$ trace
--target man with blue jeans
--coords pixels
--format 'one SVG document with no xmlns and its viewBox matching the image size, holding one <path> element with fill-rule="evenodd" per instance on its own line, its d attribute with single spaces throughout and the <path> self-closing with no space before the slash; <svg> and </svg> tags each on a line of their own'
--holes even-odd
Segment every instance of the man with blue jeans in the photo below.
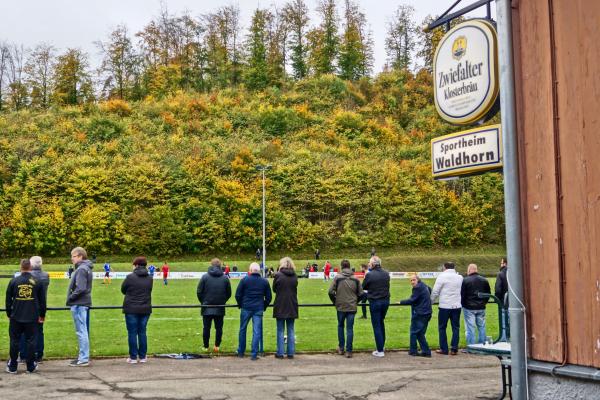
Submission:
<svg viewBox="0 0 600 400">
<path fill-rule="evenodd" d="M 438 322 L 439 341 L 440 349 L 435 353 L 446 355 L 457 355 L 458 349 L 460 331 L 461 297 L 461 290 L 463 278 L 456 272 L 454 263 L 448 262 L 444 264 L 444 270 L 437 278 L 431 294 L 431 300 L 432 304 L 439 297 Z M 452 337 L 449 352 L 446 330 L 449 319 L 450 320 L 452 331 Z"/>
<path fill-rule="evenodd" d="M 89 345 L 89 337 L 87 325 L 88 311 L 91 306 L 91 296 L 93 277 L 92 269 L 93 267 L 92 262 L 88 260 L 86 250 L 80 247 L 76 247 L 71 252 L 71 259 L 75 269 L 72 275 L 68 290 L 68 295 L 66 305 L 71 307 L 71 312 L 75 327 L 76 334 L 78 339 L 79 353 L 77 359 L 72 361 L 69 366 L 88 366 L 90 350 Z"/>
<path fill-rule="evenodd" d="M 243 357 L 246 345 L 246 334 L 248 323 L 252 320 L 253 329 L 251 355 L 253 361 L 258 359 L 259 344 L 262 334 L 262 320 L 263 314 L 272 300 L 271 289 L 268 280 L 261 277 L 261 267 L 256 263 L 251 263 L 248 275 L 240 281 L 235 296 L 238 307 L 241 308 L 240 318 L 239 343 L 237 353 L 238 357 Z"/>
<path fill-rule="evenodd" d="M 467 271 L 468 276 L 463 279 L 461 289 L 461 303 L 463 307 L 466 335 L 466 339 L 467 345 L 477 343 L 484 343 L 486 335 L 485 320 L 485 310 L 489 297 L 480 297 L 479 294 L 490 294 L 490 286 L 488 280 L 478 274 L 478 268 L 476 264 L 469 264 Z M 476 328 L 478 332 L 477 340 L 475 333 Z"/>
<path fill-rule="evenodd" d="M 363 290 L 359 281 L 354 277 L 349 260 L 341 260 L 341 273 L 336 275 L 331 284 L 328 293 L 336 307 L 338 324 L 338 345 L 337 352 L 341 355 L 345 354 L 347 358 L 351 358 L 353 349 L 353 331 L 354 321 L 357 311 L 358 302 L 363 296 Z M 346 338 L 344 335 L 344 323 L 346 326 Z"/>
<path fill-rule="evenodd" d="M 371 317 L 371 321 L 375 337 L 376 349 L 372 354 L 376 357 L 384 357 L 385 339 L 385 326 L 384 321 L 389 306 L 390 298 L 390 277 L 388 272 L 381 267 L 381 259 L 377 256 L 372 256 L 369 262 L 370 272 L 366 275 L 362 285 L 363 290 L 367 293 L 367 297 L 369 301 L 369 308 Z"/>
<path fill-rule="evenodd" d="M 411 305 L 410 345 L 409 352 L 409 356 L 414 356 L 431 357 L 431 352 L 425 336 L 432 313 L 432 309 L 430 297 L 430 288 L 421 281 L 417 275 L 413 275 L 410 281 L 413 288 L 411 297 L 400 302 L 401 305 Z M 421 348 L 421 352 L 417 352 L 417 341 Z"/>
</svg>

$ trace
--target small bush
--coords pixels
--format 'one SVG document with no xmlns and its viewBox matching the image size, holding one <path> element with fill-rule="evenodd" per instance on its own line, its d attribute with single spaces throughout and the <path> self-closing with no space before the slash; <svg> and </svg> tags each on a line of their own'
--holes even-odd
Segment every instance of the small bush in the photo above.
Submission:
<svg viewBox="0 0 600 400">
<path fill-rule="evenodd" d="M 130 115 L 132 111 L 131 107 L 127 101 L 119 99 L 112 99 L 105 102 L 100 105 L 100 109 L 106 112 L 114 114 L 123 117 Z"/>
</svg>

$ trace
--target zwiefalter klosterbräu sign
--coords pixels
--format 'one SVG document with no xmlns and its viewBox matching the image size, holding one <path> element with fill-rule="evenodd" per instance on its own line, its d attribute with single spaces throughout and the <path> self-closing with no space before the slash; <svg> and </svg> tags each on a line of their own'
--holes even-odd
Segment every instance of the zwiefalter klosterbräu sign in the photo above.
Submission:
<svg viewBox="0 0 600 400">
<path fill-rule="evenodd" d="M 502 152 L 501 125 L 491 125 L 468 130 L 436 138 L 431 140 L 432 174 L 435 179 L 446 178 L 477 174 L 485 171 L 502 169 Z"/>
<path fill-rule="evenodd" d="M 494 105 L 498 96 L 499 88 L 497 54 L 497 38 L 494 26 L 489 21 L 476 19 L 459 24 L 446 33 L 437 47 L 434 59 L 434 96 L 436 108 L 440 116 L 448 122 L 459 125 L 465 125 L 488 119 L 497 109 Z"/>
</svg>

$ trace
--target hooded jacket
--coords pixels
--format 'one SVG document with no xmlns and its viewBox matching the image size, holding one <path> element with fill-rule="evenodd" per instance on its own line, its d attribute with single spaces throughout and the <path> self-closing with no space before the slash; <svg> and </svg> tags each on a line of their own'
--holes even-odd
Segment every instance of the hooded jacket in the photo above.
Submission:
<svg viewBox="0 0 600 400">
<path fill-rule="evenodd" d="M 92 305 L 91 296 L 93 277 L 93 263 L 89 260 L 86 259 L 79 262 L 75 267 L 75 271 L 72 273 L 69 285 L 66 306 L 72 306 L 76 305 L 89 307 Z"/>
<path fill-rule="evenodd" d="M 211 265 L 208 270 L 208 273 L 203 275 L 198 284 L 197 289 L 197 296 L 200 303 L 210 305 L 225 305 L 231 296 L 231 284 L 229 278 L 225 275 L 220 267 Z M 219 316 L 223 316 L 226 312 L 224 307 L 201 307 L 201 315 L 206 316 L 212 315 Z"/>
<path fill-rule="evenodd" d="M 297 293 L 298 279 L 295 271 L 290 268 L 283 268 L 275 274 L 273 282 L 273 291 L 276 295 L 274 303 L 273 313 L 273 317 L 279 319 L 298 318 L 298 302 Z"/>
<path fill-rule="evenodd" d="M 337 311 L 355 313 L 357 310 L 358 299 L 363 297 L 364 293 L 360 281 L 354 277 L 351 269 L 347 268 L 343 268 L 341 274 L 337 274 L 333 280 L 329 288 L 328 293 L 336 307 Z"/>
<path fill-rule="evenodd" d="M 121 286 L 121 292 L 125 295 L 123 303 L 123 313 L 128 314 L 152 314 L 151 296 L 153 285 L 153 279 L 146 268 L 142 266 L 137 266 L 132 273 L 127 275 Z"/>
<path fill-rule="evenodd" d="M 271 288 L 267 279 L 261 277 L 259 273 L 251 273 L 241 280 L 237 288 L 235 296 L 238 307 L 250 311 L 265 311 L 272 300 Z"/>
</svg>

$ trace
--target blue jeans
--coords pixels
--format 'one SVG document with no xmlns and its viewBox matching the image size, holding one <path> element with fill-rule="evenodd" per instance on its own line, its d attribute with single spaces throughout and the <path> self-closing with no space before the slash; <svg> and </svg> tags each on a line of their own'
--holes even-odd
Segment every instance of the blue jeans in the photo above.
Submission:
<svg viewBox="0 0 600 400">
<path fill-rule="evenodd" d="M 347 312 L 337 311 L 338 327 L 338 344 L 339 348 L 348 352 L 353 352 L 353 329 L 356 312 Z M 344 322 L 346 322 L 346 338 L 344 335 Z"/>
<path fill-rule="evenodd" d="M 427 330 L 428 324 L 431 318 L 431 314 L 423 315 L 412 314 L 411 320 L 410 331 L 410 343 L 409 354 L 417 354 L 417 343 L 418 341 L 422 353 L 427 355 L 431 354 L 425 335 Z"/>
<path fill-rule="evenodd" d="M 128 333 L 128 338 L 129 354 L 131 359 L 134 360 L 138 358 L 142 359 L 146 358 L 147 352 L 147 340 L 146 329 L 150 314 L 125 314 L 125 320 Z"/>
<path fill-rule="evenodd" d="M 259 342 L 261 341 L 262 333 L 262 324 L 263 310 L 250 310 L 241 308 L 240 317 L 239 343 L 237 352 L 238 356 L 243 356 L 246 346 L 246 337 L 247 327 L 251 319 L 252 321 L 252 326 L 253 330 L 251 346 L 251 357 L 256 359 L 259 349 Z"/>
<path fill-rule="evenodd" d="M 78 357 L 78 362 L 89 362 L 89 357 L 90 347 L 88 330 L 87 325 L 88 311 L 89 307 L 76 305 L 71 307 L 71 312 L 74 323 L 76 333 L 78 341 L 79 352 Z"/>
<path fill-rule="evenodd" d="M 460 320 L 461 308 L 449 309 L 439 308 L 438 315 L 438 322 L 439 340 L 440 350 L 444 353 L 448 353 L 448 346 L 446 330 L 449 319 L 450 320 L 452 332 L 451 345 L 451 351 L 458 351 L 459 338 L 460 332 Z"/>
<path fill-rule="evenodd" d="M 277 328 L 277 355 L 283 356 L 284 350 L 284 324 L 287 329 L 287 355 L 292 357 L 295 353 L 295 335 L 294 324 L 295 320 L 292 318 L 284 319 L 276 318 Z"/>
<path fill-rule="evenodd" d="M 34 359 L 39 360 L 43 359 L 44 349 L 44 340 L 43 323 L 35 323 L 36 328 L 34 341 L 35 347 L 35 352 Z M 27 359 L 27 355 L 25 335 L 23 334 L 20 339 L 19 350 L 20 358 L 23 360 Z"/>
<path fill-rule="evenodd" d="M 377 351 L 382 352 L 384 351 L 385 343 L 385 326 L 384 321 L 387 311 L 389 307 L 389 299 L 378 299 L 374 300 L 369 300 L 369 308 L 371 316 L 371 321 L 374 333 L 376 346 Z"/>
<path fill-rule="evenodd" d="M 501 334 L 500 341 L 505 341 L 509 340 L 510 336 L 509 326 L 508 315 L 508 310 L 504 308 L 502 308 L 501 313 L 501 319 L 502 317 L 501 326 Z"/>
<path fill-rule="evenodd" d="M 471 344 L 480 343 L 484 343 L 486 337 L 485 314 L 485 310 L 471 310 L 463 308 L 464 317 L 466 333 L 466 341 L 467 345 Z M 476 340 L 476 328 L 478 332 L 478 336 Z"/>
</svg>

